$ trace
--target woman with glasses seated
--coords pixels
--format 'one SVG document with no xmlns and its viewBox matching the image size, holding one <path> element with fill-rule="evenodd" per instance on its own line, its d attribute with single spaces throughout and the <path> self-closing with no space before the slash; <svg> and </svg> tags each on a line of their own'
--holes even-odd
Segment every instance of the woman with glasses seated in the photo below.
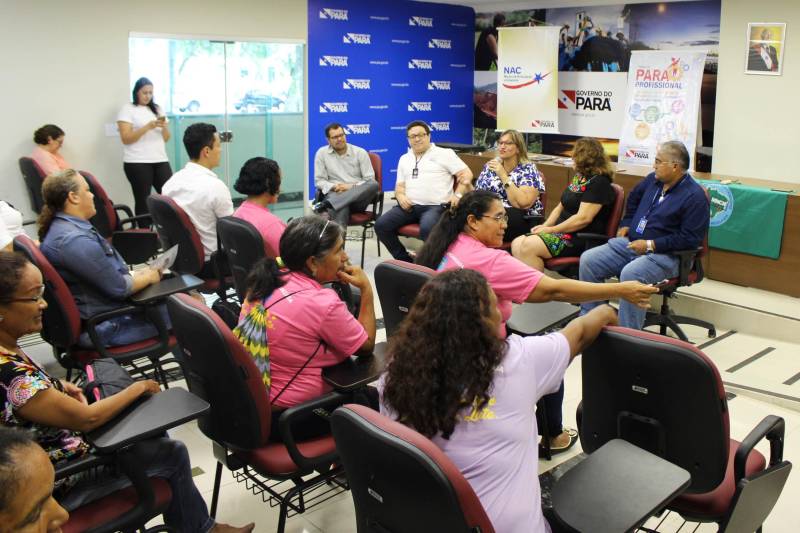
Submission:
<svg viewBox="0 0 800 533">
<path fill-rule="evenodd" d="M 512 255 L 541 272 L 544 268 L 544 260 L 555 257 L 580 256 L 586 248 L 587 241 L 579 237 L 577 232 L 582 232 L 603 234 L 617 194 L 611 186 L 613 171 L 610 166 L 609 160 L 600 142 L 593 138 L 583 138 L 577 140 L 573 153 L 575 175 L 563 193 L 560 202 L 553 210 L 544 223 L 533 228 L 530 235 L 514 239 L 512 245 Z"/>
<path fill-rule="evenodd" d="M 0 425 L 31 430 L 38 443 L 47 453 L 54 465 L 84 456 L 91 448 L 84 438 L 86 433 L 104 425 L 141 397 L 160 392 L 159 386 L 152 380 L 137 381 L 116 394 L 89 404 L 81 389 L 73 383 L 51 377 L 45 369 L 25 354 L 18 344 L 21 337 L 41 331 L 43 311 L 48 307 L 43 297 L 44 287 L 41 272 L 21 254 L 0 251 Z M 238 528 L 216 523 L 209 515 L 206 505 L 192 479 L 190 459 L 186 446 L 181 442 L 163 436 L 136 443 L 135 452 L 148 475 L 166 479 L 173 493 L 170 505 L 165 513 L 165 523 L 181 532 L 250 533 L 254 525 Z M 114 469 L 105 469 L 88 475 L 76 474 L 59 485 L 55 493 L 56 498 L 63 507 L 71 511 L 132 484 L 128 478 L 118 475 Z M 5 531 L 4 524 L 0 523 L 0 531 Z"/>
<path fill-rule="evenodd" d="M 239 325 L 233 332 L 253 356 L 269 394 L 274 413 L 322 395 L 332 389 L 322 380 L 322 369 L 337 364 L 353 354 L 370 354 L 375 344 L 376 326 L 372 287 L 363 269 L 350 264 L 344 248 L 344 229 L 336 223 L 315 215 L 293 219 L 284 231 L 279 243 L 280 257 L 276 259 L 265 258 L 256 263 L 248 278 L 248 293 L 242 308 Z M 321 285 L 336 281 L 347 283 L 361 290 L 359 317 L 354 317 L 335 291 Z M 330 432 L 327 421 L 320 418 L 294 433 L 296 440 Z M 272 423 L 272 440 L 281 440 L 277 423 Z"/>
<path fill-rule="evenodd" d="M 613 284 L 589 283 L 567 279 L 554 279 L 526 265 L 499 248 L 502 244 L 508 220 L 505 208 L 499 196 L 487 191 L 476 191 L 465 194 L 455 209 L 444 213 L 417 256 L 417 263 L 439 271 L 462 268 L 474 269 L 484 275 L 497 296 L 497 306 L 501 315 L 499 336 L 505 337 L 505 324 L 512 312 L 512 303 L 562 301 L 574 303 L 588 301 L 622 298 L 643 307 L 649 307 L 650 295 L 657 292 L 657 288 L 637 282 L 626 282 Z M 566 449 L 573 444 L 577 435 L 574 430 L 564 431 L 561 425 L 562 388 L 552 407 L 548 404 L 549 427 L 552 437 L 551 450 L 555 452 Z"/>
<path fill-rule="evenodd" d="M 508 242 L 521 235 L 528 233 L 535 223 L 542 220 L 544 209 L 539 195 L 545 192 L 544 178 L 534 163 L 527 159 L 527 147 L 523 135 L 515 130 L 505 130 L 498 140 L 498 157 L 491 160 L 485 165 L 476 182 L 475 188 L 492 192 L 500 196 L 509 219 L 505 239 Z"/>
</svg>

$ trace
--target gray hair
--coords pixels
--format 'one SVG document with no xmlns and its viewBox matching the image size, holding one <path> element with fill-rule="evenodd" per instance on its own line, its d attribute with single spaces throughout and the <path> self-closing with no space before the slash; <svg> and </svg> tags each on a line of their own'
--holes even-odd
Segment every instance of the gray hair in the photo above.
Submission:
<svg viewBox="0 0 800 533">
<path fill-rule="evenodd" d="M 690 156 L 685 146 L 681 141 L 674 140 L 665 142 L 660 145 L 661 150 L 669 154 L 670 160 L 671 160 L 679 164 L 682 170 L 685 171 L 689 169 L 690 160 Z"/>
</svg>

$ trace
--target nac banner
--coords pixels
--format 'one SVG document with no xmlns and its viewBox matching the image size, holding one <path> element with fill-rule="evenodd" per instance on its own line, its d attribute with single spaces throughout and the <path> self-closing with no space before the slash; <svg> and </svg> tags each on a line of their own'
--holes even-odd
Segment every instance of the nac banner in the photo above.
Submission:
<svg viewBox="0 0 800 533">
<path fill-rule="evenodd" d="M 532 27 L 512 28 L 500 27 L 499 32 L 499 43 L 497 67 L 497 130 L 515 129 L 522 132 L 543 133 L 559 133 L 558 120 L 558 41 L 559 29 L 555 27 Z"/>
<path fill-rule="evenodd" d="M 628 77 L 628 91 L 625 109 L 626 113 L 620 137 L 619 162 L 652 167 L 658 144 L 670 140 L 682 141 L 691 155 L 695 153 L 701 87 L 706 56 L 706 51 L 677 51 L 636 51 L 632 52 Z M 690 166 L 694 167 L 694 157 Z"/>
<path fill-rule="evenodd" d="M 383 161 L 383 190 L 394 190 L 398 160 L 408 149 L 405 125 L 414 120 L 424 120 L 432 127 L 432 142 L 472 143 L 473 38 L 474 9 L 458 6 L 408 1 L 377 2 L 370 0 L 308 0 L 309 169 L 310 195 L 314 195 L 313 174 L 314 155 L 318 148 L 327 144 L 324 127 L 332 121 L 343 125 L 349 143 L 379 154 Z"/>
</svg>

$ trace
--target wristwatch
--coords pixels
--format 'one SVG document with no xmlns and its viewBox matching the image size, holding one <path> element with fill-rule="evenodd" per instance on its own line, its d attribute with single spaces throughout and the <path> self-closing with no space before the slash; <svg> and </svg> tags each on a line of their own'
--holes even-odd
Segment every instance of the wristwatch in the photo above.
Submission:
<svg viewBox="0 0 800 533">
<path fill-rule="evenodd" d="M 646 252 L 649 253 L 653 253 L 654 251 L 654 245 L 652 240 L 647 240 L 646 243 Z"/>
</svg>

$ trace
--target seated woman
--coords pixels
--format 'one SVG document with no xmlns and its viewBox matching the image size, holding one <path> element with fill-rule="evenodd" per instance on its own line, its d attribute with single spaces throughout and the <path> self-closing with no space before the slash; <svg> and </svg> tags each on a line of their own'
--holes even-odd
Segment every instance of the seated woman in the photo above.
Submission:
<svg viewBox="0 0 800 533">
<path fill-rule="evenodd" d="M 232 215 L 251 223 L 257 229 L 262 236 L 267 257 L 274 258 L 279 255 L 279 242 L 286 225 L 282 220 L 270 212 L 268 205 L 276 203 L 279 195 L 282 175 L 279 167 L 276 161 L 262 157 L 254 157 L 245 162 L 233 187 L 238 192 L 248 196 Z"/>
<path fill-rule="evenodd" d="M 33 139 L 37 146 L 34 149 L 30 157 L 36 162 L 43 171 L 46 176 L 71 168 L 59 152 L 60 149 L 63 145 L 65 134 L 63 130 L 57 126 L 52 124 L 47 124 L 36 130 Z"/>
<path fill-rule="evenodd" d="M 532 406 L 544 395 L 557 389 L 571 360 L 595 339 L 603 326 L 616 323 L 616 313 L 610 306 L 602 306 L 573 321 L 561 331 L 543 336 L 522 337 L 514 335 L 504 339 L 496 334 L 503 319 L 497 309 L 497 299 L 482 275 L 474 270 L 462 269 L 441 274 L 427 283 L 416 298 L 407 318 L 390 341 L 388 370 L 381 383 L 381 412 L 407 425 L 429 438 L 454 462 L 475 491 L 496 531 L 506 533 L 527 532 L 543 533 L 550 530 L 542 513 L 538 477 L 538 453 L 535 438 L 537 423 Z"/>
<path fill-rule="evenodd" d="M 11 251 L 14 237 L 23 233 L 23 215 L 11 205 L 4 201 L 0 200 L 0 249 Z"/>
<path fill-rule="evenodd" d="M 31 430 L 54 464 L 84 455 L 89 449 L 84 434 L 106 423 L 143 395 L 158 393 L 160 389 L 153 380 L 138 381 L 113 396 L 88 404 L 80 388 L 67 381 L 54 379 L 17 346 L 21 336 L 41 331 L 42 314 L 47 305 L 43 297 L 44 288 L 41 272 L 18 253 L 0 252 L 0 343 L 0 424 Z M 205 502 L 193 482 L 188 452 L 183 443 L 164 437 L 139 442 L 136 447 L 148 474 L 166 478 L 173 492 L 172 502 L 165 515 L 166 523 L 181 531 L 250 532 L 254 525 L 237 528 L 215 523 L 208 513 Z M 72 510 L 131 484 L 126 478 L 118 477 L 109 469 L 88 477 L 74 476 L 57 491 L 56 498 L 66 510 Z"/>
<path fill-rule="evenodd" d="M 544 260 L 554 257 L 580 256 L 586 248 L 587 242 L 576 235 L 579 231 L 603 234 L 615 199 L 615 193 L 611 185 L 613 172 L 608 159 L 601 144 L 596 139 L 583 137 L 577 141 L 573 153 L 575 176 L 562 194 L 560 202 L 550 214 L 544 224 L 534 227 L 531 231 L 532 235 L 518 237 L 512 241 L 512 254 L 523 262 L 540 271 L 544 270 Z"/>
<path fill-rule="evenodd" d="M 489 191 L 500 196 L 509 219 L 505 239 L 508 243 L 518 236 L 528 233 L 534 224 L 542 219 L 544 212 L 540 194 L 545 192 L 544 179 L 534 163 L 527 159 L 527 147 L 523 135 L 515 130 L 506 130 L 500 137 L 498 143 L 498 157 L 488 162 L 477 179 L 475 189 Z"/>
<path fill-rule="evenodd" d="M 370 354 L 375 344 L 376 326 L 372 286 L 363 270 L 350 264 L 344 248 L 344 230 L 336 223 L 315 215 L 292 219 L 280 239 L 278 260 L 264 258 L 255 265 L 248 279 L 248 295 L 243 305 L 239 324 L 234 332 L 253 356 L 267 386 L 274 411 L 279 411 L 326 393 L 331 389 L 321 378 L 322 369 L 336 364 L 353 354 Z M 360 309 L 356 320 L 334 290 L 321 286 L 331 281 L 341 281 L 361 290 Z M 323 421 L 318 427 L 306 427 L 305 437 L 329 432 L 327 421 Z M 278 424 L 272 424 L 272 439 L 279 440 Z"/>
<path fill-rule="evenodd" d="M 553 279 L 526 265 L 497 247 L 501 247 L 508 220 L 504 207 L 498 195 L 485 191 L 472 191 L 463 196 L 455 211 L 445 211 L 417 256 L 417 263 L 440 271 L 456 268 L 467 268 L 476 270 L 484 275 L 497 296 L 497 306 L 501 314 L 501 336 L 505 334 L 505 323 L 512 314 L 512 303 L 557 301 L 576 302 L 622 298 L 643 307 L 648 307 L 651 294 L 657 292 L 657 288 L 637 282 L 628 282 L 613 284 L 596 284 L 566 279 Z M 546 397 L 549 430 L 551 436 L 551 450 L 556 453 L 568 449 L 574 442 L 577 435 L 574 430 L 562 430 L 561 406 L 564 392 L 562 387 L 555 395 Z"/>
<path fill-rule="evenodd" d="M 69 169 L 50 176 L 43 182 L 42 191 L 44 205 L 38 219 L 41 250 L 69 287 L 84 320 L 98 313 L 124 307 L 126 299 L 132 294 L 160 280 L 161 272 L 148 267 L 129 272 L 121 256 L 105 239 L 100 236 L 88 220 L 95 214 L 94 199 L 86 181 L 77 171 Z M 157 336 L 157 328 L 144 317 L 143 313 L 113 317 L 97 325 L 96 329 L 101 342 L 106 346 L 124 345 Z M 87 332 L 83 332 L 79 340 L 80 346 L 91 347 L 92 343 Z M 158 307 L 165 323 L 169 328 L 169 318 L 164 305 Z"/>
</svg>

